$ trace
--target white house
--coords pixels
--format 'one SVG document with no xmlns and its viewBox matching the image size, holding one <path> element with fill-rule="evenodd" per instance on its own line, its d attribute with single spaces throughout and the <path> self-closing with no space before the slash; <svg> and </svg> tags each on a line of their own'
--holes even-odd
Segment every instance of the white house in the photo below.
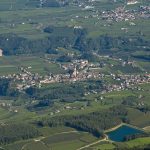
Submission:
<svg viewBox="0 0 150 150">
<path fill-rule="evenodd" d="M 3 55 L 3 51 L 4 50 L 0 49 L 0 57 L 4 56 Z"/>
<path fill-rule="evenodd" d="M 127 5 L 131 5 L 136 4 L 139 2 L 135 0 L 128 0 L 127 3 Z"/>
</svg>

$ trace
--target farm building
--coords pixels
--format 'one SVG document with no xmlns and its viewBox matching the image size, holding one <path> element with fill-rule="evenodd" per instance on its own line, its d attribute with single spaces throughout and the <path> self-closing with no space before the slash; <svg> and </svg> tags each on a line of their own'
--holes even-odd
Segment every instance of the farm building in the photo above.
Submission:
<svg viewBox="0 0 150 150">
<path fill-rule="evenodd" d="M 134 0 L 127 0 L 127 5 L 130 5 L 138 3 L 138 1 Z"/>
<path fill-rule="evenodd" d="M 4 56 L 3 55 L 3 51 L 4 50 L 0 49 L 0 57 Z"/>
</svg>

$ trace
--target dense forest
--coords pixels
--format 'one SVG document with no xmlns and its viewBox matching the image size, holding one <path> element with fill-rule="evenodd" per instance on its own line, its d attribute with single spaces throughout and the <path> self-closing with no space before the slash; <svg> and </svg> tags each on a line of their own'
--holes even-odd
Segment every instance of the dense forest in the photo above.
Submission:
<svg viewBox="0 0 150 150">
<path fill-rule="evenodd" d="M 122 122 L 126 122 L 128 121 L 127 117 L 126 119 L 127 111 L 125 107 L 121 106 L 117 106 L 110 108 L 111 109 L 105 111 L 101 111 L 90 113 L 85 115 L 69 116 L 65 116 L 49 118 L 43 118 L 43 119 L 38 121 L 37 124 L 40 126 L 48 126 L 52 127 L 63 126 L 65 125 L 66 126 L 72 127 L 78 130 L 85 131 L 92 133 L 95 136 L 100 137 L 98 136 L 103 136 L 103 130 L 105 130 L 113 127 L 117 125 Z"/>
<path fill-rule="evenodd" d="M 70 83 L 66 83 L 64 86 L 64 83 L 59 83 L 46 88 L 40 89 L 36 87 L 31 87 L 25 90 L 27 96 L 34 99 L 38 99 L 39 100 L 38 104 L 32 105 L 31 105 L 27 108 L 30 110 L 37 110 L 48 107 L 52 107 L 54 103 L 55 100 L 58 100 L 62 102 L 67 102 L 72 103 L 76 101 L 87 101 L 87 100 L 82 98 L 86 92 L 90 90 L 90 91 L 95 90 L 101 91 L 103 88 L 102 82 L 100 80 L 94 81 L 96 80 L 91 80 L 84 82 Z"/>
<path fill-rule="evenodd" d="M 7 125 L 0 125 L 0 144 L 7 144 L 18 140 L 22 140 L 31 138 L 39 136 L 40 134 L 38 130 L 30 125 L 26 124 L 11 124 Z"/>
<path fill-rule="evenodd" d="M 27 89 L 26 88 L 26 93 L 31 97 L 36 99 L 47 100 L 60 99 L 67 102 L 73 102 L 75 100 L 81 99 L 82 96 L 84 96 L 85 92 L 93 90 L 96 90 L 101 91 L 103 88 L 102 81 L 98 80 L 87 80 L 89 81 L 85 81 L 73 83 L 69 83 L 63 84 L 65 83 L 60 83 L 53 85 L 49 87 L 40 89 L 36 87 L 31 87 Z"/>
<path fill-rule="evenodd" d="M 88 38 L 87 33 L 89 32 L 85 29 L 75 29 L 71 27 L 57 27 L 49 26 L 45 28 L 42 30 L 50 35 L 46 38 L 34 40 L 29 39 L 20 37 L 14 34 L 1 34 L 0 37 L 0 43 L 1 47 L 4 51 L 4 54 L 7 55 L 27 54 L 36 53 L 53 53 L 54 51 L 57 47 L 72 48 L 79 50 L 83 55 L 84 53 L 83 57 L 88 57 L 88 55 L 87 54 L 91 52 L 96 51 L 101 54 L 103 53 L 108 54 L 112 54 L 118 52 L 116 51 L 128 52 L 132 52 L 143 49 L 144 51 L 148 51 L 149 44 L 150 43 L 143 38 L 145 37 L 140 36 L 128 37 L 124 36 L 120 37 L 113 37 L 109 35 L 103 35 L 96 38 Z M 133 54 L 133 57 L 141 57 L 139 56 L 134 56 Z M 145 59 L 149 59 L 148 55 Z M 141 47 L 143 47 L 148 47 L 144 49 Z M 61 32 L 63 34 L 57 34 Z"/>
<path fill-rule="evenodd" d="M 13 87 L 13 83 L 11 79 L 0 79 L 0 96 L 13 96 L 14 97 L 19 95 L 19 92 Z"/>
</svg>

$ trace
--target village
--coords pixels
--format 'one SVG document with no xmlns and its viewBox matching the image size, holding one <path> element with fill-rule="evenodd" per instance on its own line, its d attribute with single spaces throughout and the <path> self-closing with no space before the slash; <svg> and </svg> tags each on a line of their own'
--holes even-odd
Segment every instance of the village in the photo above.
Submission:
<svg viewBox="0 0 150 150">
<path fill-rule="evenodd" d="M 124 7 L 119 7 L 114 10 L 110 11 L 103 11 L 102 14 L 102 19 L 109 21 L 109 22 L 114 21 L 118 22 L 123 21 L 132 21 L 138 18 L 145 18 L 145 19 L 150 17 L 149 13 L 150 9 L 150 7 L 148 6 L 140 6 L 138 10 L 128 10 Z M 136 25 L 132 23 L 131 25 Z"/>
<path fill-rule="evenodd" d="M 116 81 L 117 84 L 112 83 L 108 84 L 105 84 L 105 88 L 102 93 L 114 91 L 118 91 L 128 89 L 134 87 L 135 87 L 135 85 L 146 83 L 150 83 L 150 75 L 147 73 L 143 74 L 117 74 L 112 72 L 108 73 L 103 73 L 101 70 L 108 64 L 103 62 L 101 63 L 92 63 L 87 60 L 80 59 L 76 59 L 69 63 L 63 64 L 59 64 L 61 68 L 65 70 L 66 73 L 62 74 L 53 74 L 50 72 L 46 75 L 41 75 L 37 73 L 31 73 L 28 69 L 32 67 L 30 66 L 26 67 L 21 67 L 19 68 L 21 73 L 13 74 L 6 75 L 0 76 L 1 79 L 12 79 L 16 84 L 17 82 L 16 87 L 19 91 L 23 91 L 28 88 L 34 86 L 41 88 L 43 84 L 61 83 L 70 82 L 84 81 L 92 79 L 98 80 L 102 80 L 102 81 L 108 78 L 110 78 L 115 81 Z M 110 58 L 112 59 L 119 62 L 124 68 L 127 64 L 128 65 L 134 68 L 136 65 L 134 61 L 125 61 L 121 59 L 117 58 Z M 98 56 L 101 57 L 108 58 L 111 56 Z M 110 63 L 109 67 L 114 67 L 114 65 Z M 101 92 L 99 91 L 91 91 L 94 93 Z"/>
<path fill-rule="evenodd" d="M 129 5 L 134 5 L 139 3 L 138 1 L 134 0 L 127 0 L 127 1 L 124 5 L 120 6 L 113 10 L 100 10 L 94 7 L 94 5 L 95 1 L 93 0 L 94 1 L 89 1 L 88 4 L 81 2 L 77 5 L 80 7 L 84 8 L 83 11 L 88 10 L 91 12 L 90 14 L 83 17 L 84 16 L 75 16 L 72 20 L 80 18 L 85 19 L 93 18 L 97 18 L 97 21 L 103 19 L 101 20 L 106 20 L 109 25 L 112 23 L 116 22 L 127 21 L 131 21 L 130 25 L 136 25 L 133 21 L 136 19 L 141 18 L 146 19 L 150 18 L 149 11 L 150 13 L 150 7 L 148 6 L 146 6 L 140 5 L 138 9 L 130 9 L 126 7 Z M 97 23 L 99 22 L 94 22 Z M 115 4 L 115 1 L 114 2 Z"/>
<path fill-rule="evenodd" d="M 150 75 L 148 74 L 141 75 L 135 74 L 137 75 L 131 74 L 116 74 L 110 73 L 112 74 L 106 74 L 98 72 L 95 72 L 88 70 L 95 67 L 97 68 L 100 66 L 89 63 L 87 60 L 74 60 L 72 63 L 65 65 L 60 66 L 65 69 L 69 69 L 69 73 L 65 74 L 61 74 L 53 75 L 53 74 L 42 76 L 38 74 L 33 74 L 25 69 L 26 68 L 21 68 L 22 72 L 23 73 L 5 76 L 1 76 L 0 78 L 5 79 L 3 78 L 9 79 L 9 78 L 14 80 L 17 84 L 16 83 L 17 88 L 21 93 L 25 90 L 30 87 L 37 86 L 41 88 L 43 84 L 62 83 L 68 82 L 72 82 L 74 83 L 78 81 L 84 81 L 92 79 L 99 80 L 103 81 L 103 90 L 95 89 L 96 90 L 91 90 L 85 93 L 84 92 L 84 96 L 87 96 L 91 94 L 101 94 L 101 95 L 115 91 L 118 91 L 131 90 L 135 89 L 140 91 L 143 90 L 139 85 L 141 84 L 150 83 Z M 78 107 L 68 105 L 64 105 L 63 110 L 59 109 L 54 109 L 54 111 L 51 111 L 50 114 L 51 116 L 55 114 L 57 114 L 64 110 L 75 110 L 79 109 L 83 110 L 84 108 L 88 106 L 88 102 L 82 106 L 78 108 Z M 0 106 L 1 107 L 8 110 L 9 111 L 14 113 L 18 113 L 18 108 L 13 106 L 10 102 L 6 103 L 7 102 L 2 102 L 1 101 Z M 111 78 L 112 80 L 116 82 L 117 83 L 108 83 L 104 81 L 106 80 L 107 82 L 107 78 Z M 101 96 L 100 99 L 103 100 L 103 96 Z M 32 103 L 33 103 L 37 102 L 33 100 Z"/>
</svg>

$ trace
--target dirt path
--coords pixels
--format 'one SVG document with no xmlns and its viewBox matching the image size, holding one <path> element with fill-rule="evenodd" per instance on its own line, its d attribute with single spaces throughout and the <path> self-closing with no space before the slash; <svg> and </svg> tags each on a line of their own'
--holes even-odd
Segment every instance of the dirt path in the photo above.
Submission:
<svg viewBox="0 0 150 150">
<path fill-rule="evenodd" d="M 65 134 L 74 133 L 78 133 L 80 131 L 72 130 L 74 131 L 69 131 L 57 133 L 56 133 L 51 136 L 56 135 Z"/>
<path fill-rule="evenodd" d="M 99 143 L 103 141 L 107 141 L 107 137 L 105 137 L 105 138 L 92 143 L 82 147 L 81 147 L 76 150 L 81 150 L 89 147 Z"/>
<path fill-rule="evenodd" d="M 23 147 L 21 148 L 21 150 L 24 150 L 28 145 L 31 144 L 31 142 L 35 141 L 34 142 L 39 142 L 46 146 L 46 144 L 42 140 L 48 137 L 40 137 L 41 138 L 33 139 L 33 140 L 31 140 L 29 143 L 26 143 L 25 145 L 23 145 Z M 54 135 L 60 135 L 61 134 L 77 133 L 78 131 L 73 130 L 73 131 L 60 132 L 60 133 L 56 133 L 51 136 L 54 136 Z M 49 137 L 49 136 L 48 136 Z"/>
<path fill-rule="evenodd" d="M 24 146 L 20 149 L 23 150 L 27 147 L 25 146 L 27 146 L 32 142 L 28 142 L 30 143 L 26 143 L 25 145 L 22 145 Z"/>
<path fill-rule="evenodd" d="M 144 130 L 149 130 L 150 132 L 150 126 L 147 126 L 142 129 Z"/>
<path fill-rule="evenodd" d="M 114 130 L 115 130 L 123 125 L 126 125 L 123 123 L 120 124 L 114 127 L 104 131 L 104 133 L 113 131 Z"/>
<path fill-rule="evenodd" d="M 144 128 L 139 128 L 139 127 L 135 126 L 134 125 L 128 124 L 127 123 L 122 123 L 114 127 L 104 131 L 104 133 L 110 132 L 115 130 L 124 125 L 125 125 L 132 128 L 134 128 L 139 130 L 144 130 Z M 148 127 L 145 127 L 145 128 L 148 128 Z M 149 126 L 150 127 L 150 126 Z"/>
</svg>

